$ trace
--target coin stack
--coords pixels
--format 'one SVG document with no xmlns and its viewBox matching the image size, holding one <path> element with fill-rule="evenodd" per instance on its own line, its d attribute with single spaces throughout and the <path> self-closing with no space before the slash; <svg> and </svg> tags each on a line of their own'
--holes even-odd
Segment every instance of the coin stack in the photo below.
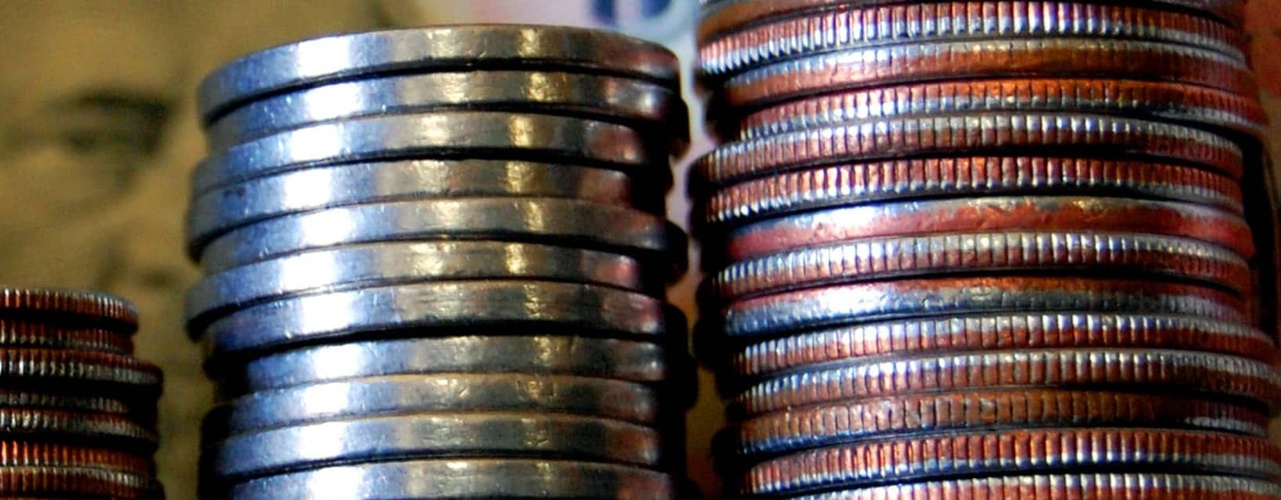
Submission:
<svg viewBox="0 0 1281 500">
<path fill-rule="evenodd" d="M 230 63 L 203 81 L 199 98 L 212 154 L 194 172 L 188 231 L 189 253 L 209 274 L 188 292 L 188 331 L 207 348 L 206 369 L 219 384 L 221 403 L 205 417 L 201 488 L 205 496 L 249 499 L 463 497 L 666 498 L 683 489 L 683 411 L 693 392 L 670 382 L 690 379 L 684 316 L 665 301 L 665 288 L 688 266 L 686 235 L 665 218 L 665 193 L 672 187 L 671 157 L 687 144 L 688 116 L 680 96 L 678 60 L 663 47 L 614 34 L 571 28 L 520 26 L 455 26 L 336 35 L 263 50 Z"/>
<path fill-rule="evenodd" d="M 1253 318 L 1260 299 L 1250 273 L 1257 246 L 1246 216 L 1242 179 L 1259 177 L 1258 139 L 1264 120 L 1243 51 L 1240 0 L 906 2 L 869 0 L 704 1 L 699 29 L 698 78 L 710 95 L 709 115 L 723 144 L 691 167 L 692 227 L 703 243 L 702 317 L 696 334 L 701 356 L 716 368 L 731 424 L 717 437 L 718 463 L 732 490 L 746 497 L 858 498 L 1281 498 L 1281 452 L 1265 439 L 1268 417 L 1281 401 L 1276 342 Z"/>
<path fill-rule="evenodd" d="M 6 497 L 45 498 L 163 498 L 163 490 L 156 480 L 153 454 L 157 447 L 156 408 L 162 382 L 159 368 L 133 357 L 132 334 L 137 330 L 137 315 L 132 305 L 114 297 L 88 291 L 0 288 L 0 494 Z"/>
</svg>

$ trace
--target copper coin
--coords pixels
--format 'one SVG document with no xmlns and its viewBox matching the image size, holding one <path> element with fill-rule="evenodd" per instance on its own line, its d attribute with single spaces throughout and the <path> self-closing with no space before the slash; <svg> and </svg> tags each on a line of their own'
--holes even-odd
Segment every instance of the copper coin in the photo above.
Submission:
<svg viewBox="0 0 1281 500">
<path fill-rule="evenodd" d="M 1182 44 L 1216 51 L 1245 62 L 1243 33 L 1224 24 L 1184 12 L 1139 8 L 1129 5 L 1108 5 L 1053 1 L 1007 1 L 917 3 L 844 8 L 797 16 L 778 17 L 700 43 L 697 65 L 702 75 L 718 78 L 775 61 L 846 49 L 901 43 L 920 43 L 988 38 L 1046 37 L 1126 39 Z"/>
<path fill-rule="evenodd" d="M 902 118 L 854 122 L 722 145 L 693 164 L 690 171 L 691 193 L 704 192 L 711 186 L 724 185 L 794 170 L 830 165 L 952 155 L 974 156 L 994 153 L 1013 156 L 1031 154 L 1038 150 L 1062 151 L 1075 150 L 1094 158 L 1127 159 L 1177 163 L 1201 167 L 1239 180 L 1244 172 L 1242 151 L 1237 144 L 1223 136 L 1197 129 L 1162 122 L 1088 114 L 1027 112 L 1023 113 L 979 113 L 955 116 Z"/>
<path fill-rule="evenodd" d="M 742 494 L 767 495 L 808 492 L 820 489 L 856 487 L 886 482 L 928 479 L 944 476 L 1062 471 L 1082 468 L 1145 469 L 1167 473 L 1226 474 L 1262 478 L 1281 477 L 1281 452 L 1265 439 L 1197 431 L 1098 428 L 1020 430 L 924 437 L 850 444 L 789 455 L 758 464 L 745 473 Z"/>
<path fill-rule="evenodd" d="M 148 499 L 163 498 L 162 489 L 150 474 L 131 473 L 88 466 L 0 466 L 0 491 L 5 491 L 5 498 L 47 498 L 54 497 L 77 498 Z"/>
<path fill-rule="evenodd" d="M 47 409 L 59 411 L 87 412 L 117 415 L 125 415 L 137 411 L 130 403 L 109 397 L 76 395 L 54 394 L 42 392 L 37 387 L 27 391 L 0 388 L 0 408 L 20 408 Z"/>
<path fill-rule="evenodd" d="M 1275 406 L 1281 402 L 1281 375 L 1271 365 L 1241 357 L 1197 352 L 1149 349 L 1035 349 L 1021 350 L 923 354 L 909 357 L 854 360 L 798 369 L 752 385 L 732 400 L 728 410 L 736 417 L 755 415 L 797 407 L 853 399 L 953 391 L 970 391 L 999 388 L 1047 388 L 1132 389 L 1148 394 L 1164 392 L 1182 395 L 1198 393 L 1207 398 L 1232 397 L 1247 404 Z"/>
<path fill-rule="evenodd" d="M 1248 358 L 1271 364 L 1277 360 L 1277 352 L 1271 338 L 1262 331 L 1247 325 L 1192 316 L 1158 315 L 1140 315 L 1127 312 L 1118 313 L 1062 312 L 1058 313 L 1014 313 L 956 316 L 864 324 L 817 331 L 765 341 L 730 350 L 724 366 L 731 375 L 752 378 L 778 372 L 786 372 L 806 366 L 891 355 L 912 356 L 934 352 L 991 351 L 1014 349 L 1106 348 L 1144 348 L 1212 352 Z"/>
<path fill-rule="evenodd" d="M 773 0 L 766 2 L 751 0 L 706 0 L 697 30 L 698 44 L 706 44 L 712 38 L 728 32 L 763 23 L 773 18 L 794 17 L 843 8 L 877 6 L 912 3 L 906 0 Z M 1234 25 L 1243 24 L 1245 0 L 1153 0 L 1144 3 L 1154 8 L 1171 8 L 1192 10 Z M 1102 3 L 1095 1 L 1088 3 Z"/>
<path fill-rule="evenodd" d="M 113 450 L 61 444 L 20 441 L 11 439 L 0 441 L 0 470 L 6 467 L 87 467 L 147 476 L 154 474 L 154 465 L 149 457 Z"/>
<path fill-rule="evenodd" d="M 861 440 L 894 436 L 903 437 L 925 433 L 941 433 L 1018 428 L 1067 427 L 1126 427 L 1195 429 L 1229 432 L 1267 437 L 1268 415 L 1261 411 L 1225 403 L 1171 396 L 1110 392 L 1045 389 L 1020 389 L 933 394 L 848 400 L 780 411 L 757 416 L 726 429 L 728 451 L 746 458 L 791 452 Z"/>
<path fill-rule="evenodd" d="M 1024 157 L 951 157 L 896 160 L 830 166 L 789 172 L 724 186 L 710 193 L 706 200 L 697 200 L 691 225 L 717 229 L 737 226 L 757 219 L 822 208 L 920 198 L 990 195 L 1035 194 L 1111 196 L 1180 201 L 1212 206 L 1237 214 L 1244 213 L 1240 183 L 1228 177 L 1196 168 L 1151 162 L 1078 158 Z"/>
<path fill-rule="evenodd" d="M 1206 87 L 1165 82 L 1121 80 L 1024 78 L 974 81 L 927 82 L 810 96 L 761 110 L 744 118 L 741 124 L 741 139 L 750 139 L 853 121 L 910 116 L 1002 111 L 1063 111 L 1124 115 L 1136 118 L 1182 122 L 1222 128 L 1261 137 L 1269 123 L 1266 114 L 1256 99 Z M 733 110 L 728 113 L 720 113 L 717 118 L 724 121 Z"/>
<path fill-rule="evenodd" d="M 1137 499 L 1154 500 L 1272 500 L 1281 497 L 1281 485 L 1269 481 L 1223 476 L 1166 474 L 1155 473 L 1090 473 L 1047 475 L 1018 475 L 956 479 L 889 485 L 837 491 L 808 496 L 794 497 L 800 500 L 993 500 L 1015 499 L 1038 500 L 1133 500 Z"/>
<path fill-rule="evenodd" d="M 707 297 L 719 300 L 735 300 L 766 294 L 834 284 L 945 274 L 982 272 L 1053 271 L 1111 275 L 1144 275 L 1154 279 L 1192 280 L 1228 288 L 1244 296 L 1250 289 L 1250 268 L 1244 259 L 1219 246 L 1187 239 L 1131 233 L 1107 233 L 1090 231 L 996 232 L 940 234 L 916 237 L 863 239 L 841 244 L 806 248 L 734 263 L 707 281 Z"/>
<path fill-rule="evenodd" d="M 777 62 L 736 75 L 714 89 L 722 101 L 713 106 L 726 105 L 748 108 L 759 108 L 806 95 L 929 80 L 962 79 L 1014 78 L 1032 75 L 1042 78 L 1104 78 L 1164 81 L 1205 86 L 1247 96 L 1256 94 L 1258 89 L 1253 75 L 1245 63 L 1215 51 L 1173 44 L 1129 40 L 1058 38 L 1013 38 L 913 43 L 844 50 Z"/>
<path fill-rule="evenodd" d="M 130 335 L 104 328 L 51 325 L 43 322 L 33 321 L 0 319 L 0 346 L 88 350 L 127 355 L 133 352 L 134 346 Z"/>
<path fill-rule="evenodd" d="M 1186 238 L 1218 245 L 1248 259 L 1253 256 L 1255 250 L 1250 227 L 1241 216 L 1210 208 L 1186 203 L 1116 198 L 1027 196 L 1023 197 L 989 197 L 912 201 L 829 209 L 767 220 L 736 229 L 729 233 L 724 250 L 731 261 L 757 258 L 801 248 L 875 237 L 904 237 L 963 232 L 1069 231 L 1126 232 Z"/>
<path fill-rule="evenodd" d="M 11 316 L 38 315 L 42 319 L 56 317 L 59 322 L 76 321 L 102 322 L 103 326 L 122 333 L 131 333 L 137 329 L 138 315 L 133 305 L 122 299 L 104 293 L 51 289 L 2 288 L 0 292 L 0 316 Z"/>
</svg>

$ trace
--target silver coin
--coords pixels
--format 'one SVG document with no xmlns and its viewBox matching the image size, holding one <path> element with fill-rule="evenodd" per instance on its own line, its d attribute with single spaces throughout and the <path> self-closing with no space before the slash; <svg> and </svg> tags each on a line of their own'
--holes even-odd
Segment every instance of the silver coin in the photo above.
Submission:
<svg viewBox="0 0 1281 500">
<path fill-rule="evenodd" d="M 356 81 L 344 81 L 272 96 L 246 104 L 213 122 L 205 131 L 210 147 L 215 150 L 283 131 L 321 122 L 367 116 L 462 109 L 479 110 L 483 109 L 586 117 L 597 120 L 617 122 L 641 129 L 670 134 L 674 154 L 680 154 L 680 145 L 689 143 L 688 114 L 678 92 L 668 87 L 641 80 L 595 75 L 537 71 L 467 71 L 388 76 Z"/>
<path fill-rule="evenodd" d="M 238 59 L 214 71 L 201 82 L 198 94 L 199 113 L 207 124 L 239 104 L 271 93 L 353 77 L 395 72 L 424 72 L 454 69 L 472 69 L 535 68 L 623 75 L 658 82 L 677 90 L 680 66 L 675 55 L 660 45 L 606 31 L 566 27 L 506 25 L 475 25 L 434 27 L 334 35 L 297 42 L 260 51 Z"/>
<path fill-rule="evenodd" d="M 282 132 L 243 143 L 214 153 L 197 166 L 192 178 L 192 190 L 197 196 L 213 189 L 249 179 L 308 167 L 375 160 L 425 158 L 477 158 L 557 161 L 577 165 L 595 165 L 642 173 L 657 168 L 668 169 L 667 151 L 658 151 L 645 134 L 622 125 L 572 117 L 480 111 L 441 111 L 430 113 L 373 116 L 319 124 Z"/>
<path fill-rule="evenodd" d="M 508 240 L 553 244 L 609 251 L 637 257 L 644 264 L 668 269 L 671 277 L 679 276 L 687 266 L 686 237 L 682 230 L 666 219 L 626 207 L 564 199 L 503 197 L 420 200 L 339 207 L 274 218 L 236 229 L 211 242 L 199 256 L 200 263 L 210 274 L 303 251 L 341 245 L 402 240 L 462 239 Z"/>
<path fill-rule="evenodd" d="M 356 340 L 365 335 L 387 335 L 390 330 L 415 330 L 419 336 L 435 328 L 444 332 L 461 327 L 480 329 L 500 328 L 513 333 L 541 334 L 550 330 L 560 333 L 596 332 L 660 341 L 672 332 L 683 332 L 683 316 L 674 308 L 658 299 L 634 292 L 589 285 L 550 282 L 497 280 L 442 282 L 369 288 L 311 295 L 270 302 L 242 309 L 211 323 L 207 329 L 191 333 L 205 342 L 211 356 L 257 351 L 319 341 Z"/>
<path fill-rule="evenodd" d="M 663 194 L 672 183 L 669 169 L 653 169 L 652 175 L 639 179 L 616 170 L 518 161 L 470 160 L 411 160 L 351 164 L 307 169 L 254 179 L 215 189 L 194 197 L 187 213 L 187 241 L 189 252 L 194 254 L 212 239 L 236 227 L 274 217 L 339 206 L 410 199 L 506 196 L 568 198 L 633 207 L 658 215 L 665 209 Z"/>
<path fill-rule="evenodd" d="M 154 452 L 157 444 L 156 432 L 141 425 L 122 415 L 102 414 L 28 408 L 0 408 L 0 434 L 6 439 L 14 439 L 51 442 L 62 442 L 84 446 L 98 446 L 144 453 Z"/>
<path fill-rule="evenodd" d="M 597 417 L 645 425 L 656 424 L 661 410 L 660 394 L 653 387 L 635 383 L 596 378 L 552 375 L 509 373 L 449 373 L 382 376 L 352 379 L 252 393 L 214 408 L 205 418 L 205 440 L 216 439 L 261 430 L 363 416 L 399 413 L 485 411 L 507 412 L 530 411 Z"/>
<path fill-rule="evenodd" d="M 440 280 L 519 279 L 575 282 L 617 287 L 662 297 L 663 282 L 647 282 L 648 277 L 637 261 L 623 255 L 554 246 L 484 241 L 439 241 L 435 242 L 390 242 L 337 247 L 300 253 L 234 268 L 208 276 L 188 290 L 186 306 L 189 329 L 195 329 L 227 311 L 265 301 L 281 299 L 309 292 Z"/>
<path fill-rule="evenodd" d="M 587 338 L 564 335 L 554 336 L 453 336 L 356 342 L 300 348 L 251 360 L 234 375 L 243 379 L 230 382 L 234 386 L 241 386 L 244 392 L 270 391 L 307 384 L 330 382 L 353 378 L 409 374 L 480 373 L 519 373 L 603 378 L 649 384 L 672 378 L 673 351 L 657 343 L 603 338 Z"/>
<path fill-rule="evenodd" d="M 282 498 L 343 499 L 466 498 L 563 498 L 608 500 L 621 499 L 654 499 L 679 498 L 680 488 L 674 478 L 666 474 L 640 468 L 600 463 L 577 462 L 562 460 L 460 458 L 450 459 L 402 461 L 336 466 L 259 478 L 230 486 L 225 496 L 246 500 L 278 500 Z"/>
<path fill-rule="evenodd" d="M 327 421 L 237 435 L 209 446 L 202 457 L 208 474 L 221 479 L 248 478 L 293 470 L 356 462 L 466 455 L 503 456 L 547 456 L 653 467 L 662 464 L 661 444 L 656 430 L 642 426 L 603 419 L 540 413 L 423 413 Z"/>
</svg>

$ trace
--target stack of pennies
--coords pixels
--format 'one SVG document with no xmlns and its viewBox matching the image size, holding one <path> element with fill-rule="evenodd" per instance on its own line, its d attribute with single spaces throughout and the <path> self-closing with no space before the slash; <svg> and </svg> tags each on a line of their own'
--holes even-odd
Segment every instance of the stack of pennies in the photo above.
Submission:
<svg viewBox="0 0 1281 500">
<path fill-rule="evenodd" d="M 695 163 L 690 172 L 691 228 L 703 244 L 702 318 L 695 332 L 699 355 L 716 369 L 730 422 L 715 440 L 718 464 L 730 489 L 745 497 L 852 498 L 1281 498 L 1281 452 L 1266 440 L 1267 420 L 1281 402 L 1275 333 L 1254 318 L 1262 306 L 1251 263 L 1270 257 L 1248 222 L 1242 179 L 1259 176 L 1259 139 L 1264 121 L 1243 49 L 1242 0 L 904 2 L 884 0 L 704 1 L 698 33 L 698 80 L 709 95 L 708 118 L 723 144 Z"/>
<path fill-rule="evenodd" d="M 163 491 L 156 479 L 153 455 L 157 446 L 156 409 L 163 379 L 158 367 L 134 358 L 132 337 L 139 323 L 134 306 L 118 298 L 94 292 L 0 287 L 0 494 L 8 498 L 163 498 Z"/>
<path fill-rule="evenodd" d="M 194 171 L 187 237 L 189 254 L 208 272 L 187 294 L 188 331 L 206 350 L 206 370 L 219 385 L 219 402 L 204 421 L 201 490 L 206 497 L 263 498 L 666 498 L 683 489 L 683 413 L 691 398 L 685 317 L 665 300 L 665 290 L 688 266 L 686 234 L 665 218 L 665 196 L 672 183 L 671 158 L 688 145 L 688 112 L 680 96 L 677 58 L 661 46 L 609 33 L 572 28 L 496 25 L 439 27 L 335 35 L 262 50 L 217 69 L 203 83 L 198 98 L 211 153 Z"/>
</svg>

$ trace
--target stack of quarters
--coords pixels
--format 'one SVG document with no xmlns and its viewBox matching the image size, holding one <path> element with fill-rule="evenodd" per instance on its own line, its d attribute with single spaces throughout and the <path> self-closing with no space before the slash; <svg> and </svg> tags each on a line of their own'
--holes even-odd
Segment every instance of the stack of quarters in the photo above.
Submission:
<svg viewBox="0 0 1281 500">
<path fill-rule="evenodd" d="M 165 496 L 155 477 L 154 455 L 157 445 L 156 410 L 163 380 L 157 366 L 133 358 L 133 336 L 139 324 L 135 308 L 121 299 L 97 293 L 65 290 L 4 288 L 0 290 L 0 491 L 8 498 L 94 498 L 157 499 Z"/>
<path fill-rule="evenodd" d="M 732 491 L 747 497 L 853 498 L 1281 498 L 1281 452 L 1265 439 L 1268 419 L 1281 400 L 1277 360 L 1273 213 L 1259 136 L 1265 121 L 1243 50 L 1242 0 L 1060 1 L 712 0 L 704 2 L 698 33 L 698 79 L 709 95 L 709 120 L 723 143 L 692 166 L 693 230 L 702 241 L 707 278 L 700 290 L 699 354 L 717 370 L 730 421 L 717 440 L 718 464 Z"/>
<path fill-rule="evenodd" d="M 685 318 L 665 300 L 666 286 L 683 274 L 688 264 L 686 234 L 665 218 L 665 198 L 672 185 L 671 159 L 688 145 L 688 113 L 680 96 L 678 60 L 663 47 L 616 34 L 569 28 L 522 26 L 455 26 L 336 35 L 268 49 L 232 62 L 208 76 L 198 95 L 211 152 L 193 175 L 188 238 L 190 254 L 208 274 L 188 292 L 188 331 L 207 351 L 207 371 L 219 384 L 220 402 L 203 423 L 202 492 L 208 498 L 449 498 L 476 497 L 669 498 L 685 490 L 683 416 L 692 395 Z"/>
</svg>

